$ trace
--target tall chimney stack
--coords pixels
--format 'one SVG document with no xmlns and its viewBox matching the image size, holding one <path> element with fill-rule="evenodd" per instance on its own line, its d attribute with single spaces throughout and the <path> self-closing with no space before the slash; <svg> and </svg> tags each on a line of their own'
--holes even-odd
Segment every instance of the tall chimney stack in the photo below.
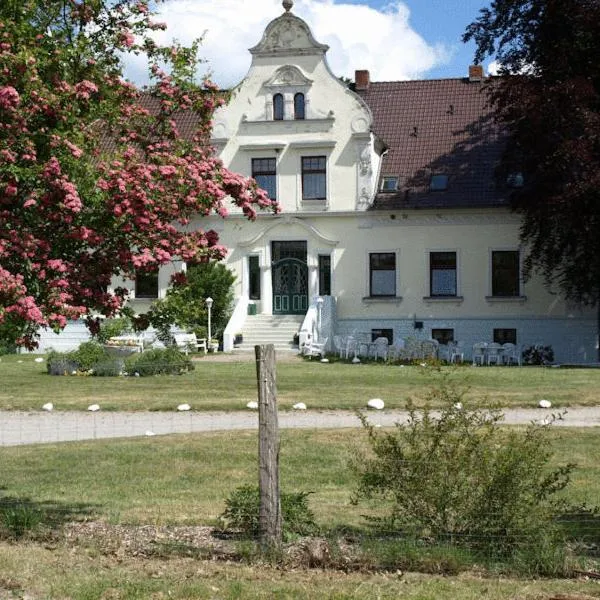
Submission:
<svg viewBox="0 0 600 600">
<path fill-rule="evenodd" d="M 370 74 L 368 70 L 355 70 L 355 89 L 358 91 L 365 91 L 369 88 L 370 84 Z"/>
<path fill-rule="evenodd" d="M 476 82 L 482 82 L 484 78 L 484 73 L 482 65 L 470 65 L 468 73 L 469 82 L 475 83 Z"/>
</svg>

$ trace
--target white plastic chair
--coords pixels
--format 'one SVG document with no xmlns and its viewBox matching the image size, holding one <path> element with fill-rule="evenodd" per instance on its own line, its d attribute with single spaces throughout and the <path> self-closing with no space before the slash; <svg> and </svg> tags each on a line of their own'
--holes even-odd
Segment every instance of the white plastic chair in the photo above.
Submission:
<svg viewBox="0 0 600 600">
<path fill-rule="evenodd" d="M 336 351 L 336 352 L 340 358 L 343 358 L 346 348 L 345 338 L 343 336 L 335 335 L 333 338 L 334 347 Z"/>
<path fill-rule="evenodd" d="M 438 358 L 440 361 L 444 361 L 449 364 L 450 359 L 454 346 L 454 342 L 449 342 L 446 344 L 440 344 L 438 348 Z"/>
<path fill-rule="evenodd" d="M 487 364 L 490 365 L 492 364 L 499 365 L 501 364 L 501 352 L 502 346 L 498 343 L 490 343 L 487 347 Z"/>
<path fill-rule="evenodd" d="M 464 341 L 458 341 L 454 343 L 450 357 L 450 363 L 464 362 Z"/>
<path fill-rule="evenodd" d="M 400 337 L 394 344 L 389 346 L 388 351 L 388 358 L 391 360 L 398 360 L 404 358 L 406 354 L 405 349 L 405 341 Z"/>
<path fill-rule="evenodd" d="M 504 364 L 507 365 L 517 364 L 517 365 L 521 366 L 521 353 L 520 348 L 516 345 L 512 343 L 506 343 L 502 345 L 503 351 L 502 359 Z"/>
<path fill-rule="evenodd" d="M 438 359 L 439 342 L 436 340 L 430 339 L 432 340 L 423 340 L 421 344 L 422 354 L 423 359 Z"/>
<path fill-rule="evenodd" d="M 486 362 L 486 353 L 487 343 L 483 342 L 480 342 L 473 344 L 472 361 L 473 366 L 480 364 L 482 367 Z"/>
<path fill-rule="evenodd" d="M 387 337 L 378 337 L 373 342 L 370 347 L 370 353 L 376 361 L 380 357 L 387 361 L 388 356 L 388 352 L 389 342 Z"/>
</svg>

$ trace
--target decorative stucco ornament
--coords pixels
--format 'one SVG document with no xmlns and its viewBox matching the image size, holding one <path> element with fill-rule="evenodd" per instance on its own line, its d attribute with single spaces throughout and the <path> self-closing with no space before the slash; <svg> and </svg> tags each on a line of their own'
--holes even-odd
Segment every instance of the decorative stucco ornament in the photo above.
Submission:
<svg viewBox="0 0 600 600">
<path fill-rule="evenodd" d="M 285 10 L 289 12 L 293 6 L 293 1 L 291 0 L 283 0 L 282 4 Z"/>
</svg>

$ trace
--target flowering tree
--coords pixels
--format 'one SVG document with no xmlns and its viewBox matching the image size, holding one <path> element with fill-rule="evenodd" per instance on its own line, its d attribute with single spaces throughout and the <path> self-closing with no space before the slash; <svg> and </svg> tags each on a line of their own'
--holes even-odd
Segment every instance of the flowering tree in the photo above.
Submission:
<svg viewBox="0 0 600 600">
<path fill-rule="evenodd" d="M 165 26 L 154 22 L 146 0 L 4 0 L 0 5 L 0 338 L 32 349 L 40 327 L 63 328 L 69 319 L 85 318 L 92 329 L 98 325 L 92 314 L 113 315 L 124 305 L 127 293 L 125 289 L 108 290 L 113 275 L 131 278 L 178 258 L 192 264 L 224 257 L 216 232 L 189 229 L 190 218 L 217 213 L 225 218 L 229 201 L 238 206 L 249 219 L 255 219 L 258 209 L 279 210 L 252 179 L 229 172 L 215 156 L 209 142 L 212 112 L 225 98 L 208 79 L 194 84 L 198 45 L 159 47 L 150 35 Z M 121 59 L 127 52 L 147 55 L 151 69 L 151 85 L 142 92 L 123 79 Z"/>
</svg>

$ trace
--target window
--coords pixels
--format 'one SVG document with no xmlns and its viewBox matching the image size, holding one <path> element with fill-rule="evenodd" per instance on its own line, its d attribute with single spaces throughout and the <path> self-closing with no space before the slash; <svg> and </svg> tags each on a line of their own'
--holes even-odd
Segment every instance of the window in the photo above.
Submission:
<svg viewBox="0 0 600 600">
<path fill-rule="evenodd" d="M 393 329 L 389 329 L 371 329 L 371 341 L 375 341 L 377 338 L 382 337 L 387 338 L 389 345 L 393 345 Z"/>
<path fill-rule="evenodd" d="M 305 98 L 303 93 L 296 93 L 294 97 L 294 118 L 297 120 L 301 120 L 305 119 Z"/>
<path fill-rule="evenodd" d="M 249 298 L 253 300 L 260 300 L 261 294 L 261 284 L 260 275 L 259 256 L 249 256 L 248 259 L 249 292 Z"/>
<path fill-rule="evenodd" d="M 327 295 L 331 295 L 331 259 L 330 255 L 318 255 L 318 262 L 319 294 L 322 296 Z"/>
<path fill-rule="evenodd" d="M 381 192 L 393 192 L 397 191 L 398 185 L 398 177 L 384 176 L 381 182 Z"/>
<path fill-rule="evenodd" d="M 524 178 L 522 173 L 519 172 L 509 173 L 506 182 L 508 187 L 515 189 L 523 187 L 524 183 Z"/>
<path fill-rule="evenodd" d="M 501 344 L 508 343 L 516 344 L 517 340 L 516 329 L 512 328 L 499 328 L 493 330 L 493 342 Z"/>
<path fill-rule="evenodd" d="M 158 271 L 153 272 L 141 272 L 136 274 L 135 287 L 135 298 L 158 298 Z"/>
<path fill-rule="evenodd" d="M 456 252 L 430 252 L 430 296 L 457 296 L 457 265 Z"/>
<path fill-rule="evenodd" d="M 519 251 L 492 251 L 491 262 L 492 276 L 492 296 L 503 297 L 516 297 L 520 295 L 520 264 Z"/>
<path fill-rule="evenodd" d="M 326 200 L 326 156 L 315 156 L 313 157 L 302 157 L 301 161 L 302 171 L 302 194 L 303 200 Z"/>
<path fill-rule="evenodd" d="M 278 93 L 273 96 L 273 120 L 284 120 L 284 99 L 282 94 Z"/>
<path fill-rule="evenodd" d="M 272 200 L 276 199 L 276 158 L 257 158 L 252 160 L 252 176 L 256 181 L 260 188 L 266 191 L 268 195 Z"/>
<path fill-rule="evenodd" d="M 449 179 L 447 174 L 432 174 L 430 182 L 430 191 L 443 191 L 447 189 L 448 185 L 448 179 Z"/>
<path fill-rule="evenodd" d="M 370 277 L 370 289 L 369 293 L 371 297 L 382 296 L 392 297 L 396 295 L 396 254 L 387 252 L 389 253 L 370 253 L 369 257 Z"/>
<path fill-rule="evenodd" d="M 432 339 L 436 340 L 439 344 L 446 345 L 450 342 L 454 342 L 454 329 L 432 329 L 431 335 Z"/>
</svg>

